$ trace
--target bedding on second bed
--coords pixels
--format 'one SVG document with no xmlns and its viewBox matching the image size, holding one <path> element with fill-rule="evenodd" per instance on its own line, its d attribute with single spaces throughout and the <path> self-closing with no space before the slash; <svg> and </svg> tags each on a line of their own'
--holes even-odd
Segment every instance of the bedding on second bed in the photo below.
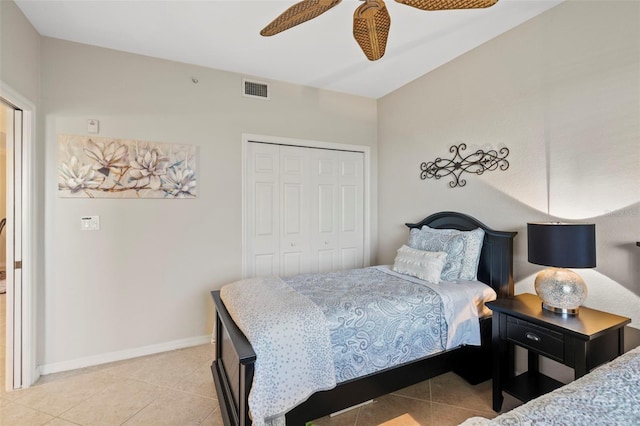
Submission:
<svg viewBox="0 0 640 426">
<path fill-rule="evenodd" d="M 490 420 L 476 416 L 465 421 L 462 426 L 488 426 L 571 425 L 605 425 L 616 426 L 637 425 L 640 419 L 640 346 L 608 363 L 601 366 L 579 379 Z"/>
</svg>

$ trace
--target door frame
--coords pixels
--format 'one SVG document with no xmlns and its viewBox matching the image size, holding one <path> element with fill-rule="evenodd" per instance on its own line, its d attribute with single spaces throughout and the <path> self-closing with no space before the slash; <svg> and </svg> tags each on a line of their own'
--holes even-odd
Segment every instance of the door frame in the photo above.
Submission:
<svg viewBox="0 0 640 426">
<path fill-rule="evenodd" d="M 34 286 L 36 271 L 35 238 L 37 234 L 35 224 L 35 217 L 32 213 L 36 204 L 35 199 L 35 184 L 34 173 L 36 169 L 35 164 L 35 148 L 36 122 L 35 118 L 36 108 L 34 104 L 0 79 L 0 98 L 22 111 L 22 192 L 21 196 L 22 206 L 21 218 L 22 248 L 22 307 L 21 324 L 14 324 L 12 318 L 7 318 L 7 329 L 13 332 L 7 334 L 6 339 L 13 339 L 13 333 L 21 333 L 21 354 L 22 376 L 20 381 L 23 388 L 28 387 L 38 379 L 39 375 L 36 363 L 36 347 L 35 343 L 36 329 L 36 290 Z M 13 365 L 6 371 L 13 376 Z M 7 361 L 12 363 L 12 357 L 7 357 Z M 6 303 L 15 303 L 7 298 Z"/>
<path fill-rule="evenodd" d="M 247 172 L 246 168 L 248 147 L 249 142 L 260 143 L 266 143 L 289 146 L 293 146 L 357 152 L 363 153 L 363 169 L 364 185 L 363 204 L 364 208 L 363 217 L 363 231 L 364 235 L 363 248 L 363 260 L 364 266 L 370 266 L 371 258 L 371 194 L 370 190 L 371 180 L 371 150 L 369 146 L 300 139 L 244 133 L 242 135 L 242 192 L 242 278 L 247 278 L 248 273 L 247 268 L 248 262 L 247 258 L 248 252 L 246 248 L 247 228 L 246 202 L 247 186 Z"/>
</svg>

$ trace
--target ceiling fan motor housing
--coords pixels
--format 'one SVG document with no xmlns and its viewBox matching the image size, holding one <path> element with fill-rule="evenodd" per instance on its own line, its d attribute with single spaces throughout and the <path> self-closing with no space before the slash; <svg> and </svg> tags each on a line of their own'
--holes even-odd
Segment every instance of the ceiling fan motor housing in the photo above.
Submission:
<svg viewBox="0 0 640 426">
<path fill-rule="evenodd" d="M 385 53 L 391 22 L 385 3 L 381 0 L 368 0 L 357 8 L 354 14 L 353 31 L 354 37 L 369 60 L 374 61 L 380 59 Z"/>
</svg>

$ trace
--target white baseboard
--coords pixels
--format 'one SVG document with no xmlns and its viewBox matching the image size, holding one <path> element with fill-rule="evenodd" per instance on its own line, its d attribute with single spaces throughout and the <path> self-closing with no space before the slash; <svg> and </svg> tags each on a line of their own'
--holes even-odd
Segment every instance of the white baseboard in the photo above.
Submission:
<svg viewBox="0 0 640 426">
<path fill-rule="evenodd" d="M 123 360 L 184 348 L 211 343 L 211 335 L 205 335 L 184 339 L 178 340 L 152 345 L 113 352 L 82 358 L 66 361 L 41 365 L 38 369 L 40 375 L 44 375 L 83 368 Z"/>
</svg>

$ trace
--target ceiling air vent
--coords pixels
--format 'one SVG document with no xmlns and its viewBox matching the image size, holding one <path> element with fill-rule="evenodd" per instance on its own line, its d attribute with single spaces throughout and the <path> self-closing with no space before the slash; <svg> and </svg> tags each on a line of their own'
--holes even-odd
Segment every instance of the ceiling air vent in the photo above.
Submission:
<svg viewBox="0 0 640 426">
<path fill-rule="evenodd" d="M 243 79 L 243 96 L 260 99 L 266 100 L 270 100 L 269 89 L 269 84 L 267 83 L 253 80 Z"/>
</svg>

